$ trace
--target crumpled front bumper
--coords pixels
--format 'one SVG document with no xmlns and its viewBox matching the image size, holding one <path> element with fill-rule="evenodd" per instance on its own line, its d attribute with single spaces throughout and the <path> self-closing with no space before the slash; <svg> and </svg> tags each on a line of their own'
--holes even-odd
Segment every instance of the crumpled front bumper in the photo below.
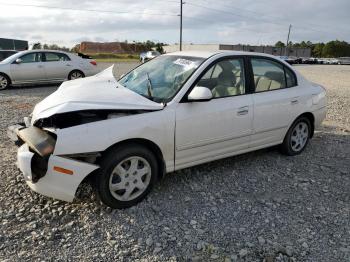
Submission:
<svg viewBox="0 0 350 262">
<path fill-rule="evenodd" d="M 65 157 L 53 155 L 51 154 L 48 158 L 46 173 L 36 182 L 34 182 L 35 173 L 34 173 L 36 161 L 33 161 L 35 154 L 29 147 L 28 144 L 24 143 L 19 147 L 17 155 L 17 165 L 23 174 L 25 181 L 32 190 L 43 195 L 57 199 L 70 202 L 74 199 L 76 191 L 78 187 L 85 177 L 98 168 L 99 166 Z M 8 134 L 11 139 L 16 141 L 14 132 L 16 132 L 16 128 L 8 129 Z M 73 172 L 71 174 L 67 174 L 60 172 L 59 173 L 60 167 Z"/>
</svg>

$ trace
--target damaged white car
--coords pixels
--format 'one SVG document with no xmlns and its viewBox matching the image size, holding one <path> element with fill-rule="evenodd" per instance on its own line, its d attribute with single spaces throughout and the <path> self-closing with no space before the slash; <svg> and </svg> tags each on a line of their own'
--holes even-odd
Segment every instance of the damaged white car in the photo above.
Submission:
<svg viewBox="0 0 350 262">
<path fill-rule="evenodd" d="M 295 155 L 302 152 L 313 135 L 315 129 L 326 116 L 326 93 L 324 88 L 305 79 L 289 65 L 273 56 L 255 53 L 235 52 L 180 52 L 160 56 L 136 68 L 118 80 L 113 76 L 112 67 L 95 76 L 63 83 L 58 90 L 36 105 L 31 118 L 26 118 L 24 123 L 9 127 L 8 134 L 20 147 L 18 151 L 18 165 L 29 187 L 40 194 L 66 201 L 72 201 L 79 185 L 88 177 L 94 177 L 96 187 L 102 201 L 112 208 L 130 207 L 143 199 L 155 184 L 166 173 L 203 163 L 279 144 L 281 151 L 288 155 Z"/>
</svg>

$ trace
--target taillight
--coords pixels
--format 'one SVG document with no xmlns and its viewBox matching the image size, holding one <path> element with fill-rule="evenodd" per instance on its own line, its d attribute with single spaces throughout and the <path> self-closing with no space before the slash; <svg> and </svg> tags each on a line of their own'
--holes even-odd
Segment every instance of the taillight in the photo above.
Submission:
<svg viewBox="0 0 350 262">
<path fill-rule="evenodd" d="M 93 66 L 97 66 L 97 62 L 93 60 L 89 62 L 91 63 L 89 64 L 95 65 Z"/>
</svg>

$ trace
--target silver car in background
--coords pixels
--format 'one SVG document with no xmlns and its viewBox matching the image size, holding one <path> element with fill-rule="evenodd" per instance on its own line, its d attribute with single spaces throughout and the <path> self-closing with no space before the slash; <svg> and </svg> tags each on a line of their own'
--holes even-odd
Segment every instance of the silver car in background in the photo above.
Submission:
<svg viewBox="0 0 350 262">
<path fill-rule="evenodd" d="M 31 50 L 17 53 L 0 62 L 0 90 L 6 89 L 10 86 L 30 84 L 57 83 L 93 75 L 98 72 L 96 61 L 89 59 L 85 59 L 76 55 L 71 53 L 53 50 Z"/>
</svg>

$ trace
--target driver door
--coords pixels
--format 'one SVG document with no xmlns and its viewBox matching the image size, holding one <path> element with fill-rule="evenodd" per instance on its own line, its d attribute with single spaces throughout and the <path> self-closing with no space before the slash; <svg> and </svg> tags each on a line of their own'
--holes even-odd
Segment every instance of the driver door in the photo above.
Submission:
<svg viewBox="0 0 350 262">
<path fill-rule="evenodd" d="M 243 58 L 229 58 L 231 59 L 221 60 L 209 67 L 196 82 L 198 86 L 204 86 L 211 89 L 214 97 L 210 101 L 202 102 L 194 102 L 184 101 L 179 103 L 176 110 L 175 152 L 175 168 L 179 169 L 198 164 L 222 158 L 236 154 L 248 148 L 252 134 L 253 104 L 251 94 L 247 94 L 244 60 Z"/>
<path fill-rule="evenodd" d="M 33 53 L 28 53 L 18 58 L 22 60 L 20 64 L 15 61 L 11 64 L 11 77 L 14 83 L 29 83 L 46 82 L 46 75 L 44 66 L 42 60 L 42 52 L 31 52 Z"/>
</svg>

